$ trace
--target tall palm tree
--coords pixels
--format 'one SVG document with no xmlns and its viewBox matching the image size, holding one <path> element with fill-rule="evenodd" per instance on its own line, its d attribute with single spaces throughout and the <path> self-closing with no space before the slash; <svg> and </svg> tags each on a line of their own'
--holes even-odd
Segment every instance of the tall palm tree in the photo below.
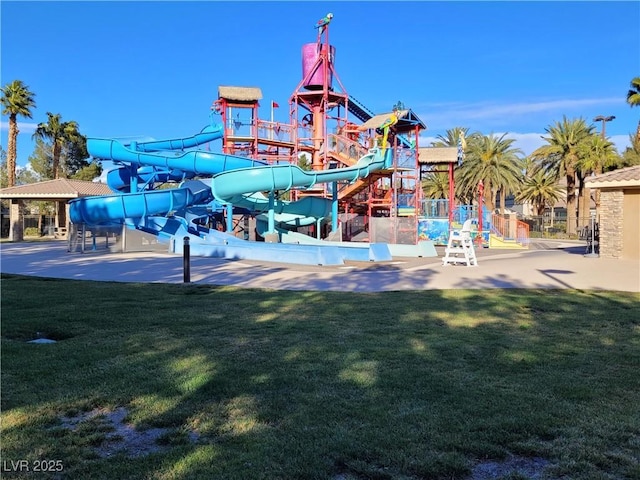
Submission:
<svg viewBox="0 0 640 480">
<path fill-rule="evenodd" d="M 585 178 L 591 174 L 598 175 L 602 173 L 606 168 L 616 164 L 619 160 L 614 144 L 600 135 L 594 134 L 578 147 L 580 156 L 577 165 L 578 169 Z M 600 199 L 600 191 L 598 188 L 595 192 L 596 213 L 599 213 Z M 588 210 L 588 188 L 583 190 L 584 198 L 582 203 Z"/>
<path fill-rule="evenodd" d="M 52 168 L 54 180 L 60 177 L 60 158 L 63 147 L 68 142 L 77 141 L 81 135 L 79 131 L 77 122 L 73 121 L 63 122 L 60 114 L 53 114 L 47 111 L 48 121 L 43 123 L 39 123 L 33 136 L 42 140 L 51 142 L 52 146 L 52 152 L 53 164 Z"/>
<path fill-rule="evenodd" d="M 9 116 L 9 124 L 7 154 L 8 186 L 10 187 L 15 185 L 16 173 L 17 147 L 17 137 L 19 133 L 17 118 L 20 116 L 27 118 L 32 118 L 32 110 L 37 106 L 34 99 L 35 95 L 21 80 L 14 80 L 1 88 L 2 95 L 0 99 L 0 102 L 3 107 L 2 114 Z"/>
<path fill-rule="evenodd" d="M 469 139 L 465 153 L 465 160 L 458 172 L 460 191 L 473 192 L 482 181 L 485 194 L 484 201 L 489 210 L 494 210 L 497 193 L 501 190 L 505 192 L 515 187 L 521 178 L 520 161 L 521 150 L 513 147 L 514 139 L 505 138 L 506 133 L 499 137 L 492 134 L 488 136 L 475 134 Z M 504 210 L 504 198 L 502 198 L 502 207 Z"/>
<path fill-rule="evenodd" d="M 535 161 L 540 161 L 543 167 L 557 177 L 566 176 L 566 192 L 567 220 L 566 233 L 570 235 L 575 234 L 577 225 L 576 206 L 576 176 L 580 154 L 580 145 L 587 141 L 594 132 L 594 127 L 588 125 L 583 118 L 570 120 L 564 116 L 562 121 L 546 128 L 547 137 L 542 137 L 547 143 L 533 152 L 531 156 Z"/>
<path fill-rule="evenodd" d="M 551 173 L 540 168 L 524 178 L 523 182 L 516 196 L 516 201 L 531 202 L 535 208 L 537 216 L 542 216 L 547 205 L 552 207 L 561 197 L 563 188 L 558 185 L 557 178 Z"/>
<path fill-rule="evenodd" d="M 640 106 L 640 77 L 635 77 L 631 80 L 630 87 L 627 93 L 627 103 L 632 107 L 636 107 Z M 636 131 L 636 141 L 640 143 L 640 120 Z"/>
<path fill-rule="evenodd" d="M 469 135 L 468 133 L 469 129 L 466 127 L 454 127 L 454 128 L 447 130 L 445 136 L 439 134 L 436 138 L 436 141 L 430 143 L 435 147 L 452 147 L 457 146 L 460 138 L 465 138 Z"/>
</svg>

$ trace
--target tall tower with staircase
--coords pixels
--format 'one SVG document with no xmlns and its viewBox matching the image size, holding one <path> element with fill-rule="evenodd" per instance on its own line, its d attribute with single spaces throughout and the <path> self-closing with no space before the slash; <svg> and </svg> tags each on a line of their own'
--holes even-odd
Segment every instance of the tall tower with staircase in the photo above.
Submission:
<svg viewBox="0 0 640 480">
<path fill-rule="evenodd" d="M 349 97 L 338 76 L 335 67 L 336 48 L 329 43 L 330 24 L 317 26 L 318 31 L 316 42 L 304 44 L 302 48 L 302 78 L 290 98 L 290 114 L 295 134 L 298 153 L 305 152 L 311 156 L 311 169 L 316 170 L 328 169 L 329 155 L 329 133 L 335 133 L 344 128 L 347 123 Z M 332 14 L 324 18 L 330 21 Z"/>
<path fill-rule="evenodd" d="M 290 98 L 290 113 L 295 142 L 296 157 L 304 152 L 311 157 L 310 169 L 319 170 L 352 166 L 372 147 L 380 145 L 381 140 L 375 132 L 392 113 L 376 115 L 347 93 L 338 75 L 335 64 L 336 50 L 329 40 L 331 14 L 320 21 L 316 41 L 302 46 L 302 78 Z M 324 184 L 311 191 L 299 192 L 299 195 L 315 195 L 333 198 L 348 217 L 359 215 L 366 225 L 375 223 L 378 227 L 368 235 L 370 241 L 413 243 L 417 240 L 417 218 L 420 210 L 421 192 L 418 175 L 417 153 L 419 132 L 427 127 L 410 109 L 396 108 L 399 119 L 392 129 L 384 147 L 392 150 L 393 168 L 374 172 L 366 178 L 355 182 L 335 185 Z M 374 218 L 382 217 L 387 220 L 369 222 Z M 379 241 L 372 237 L 375 232 L 380 236 Z M 349 113 L 355 119 L 350 122 Z M 333 216 L 338 217 L 337 209 Z"/>
</svg>

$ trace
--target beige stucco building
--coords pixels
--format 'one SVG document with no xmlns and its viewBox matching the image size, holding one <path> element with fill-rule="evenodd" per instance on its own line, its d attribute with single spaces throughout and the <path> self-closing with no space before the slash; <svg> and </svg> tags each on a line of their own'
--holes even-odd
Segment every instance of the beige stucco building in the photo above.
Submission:
<svg viewBox="0 0 640 480">
<path fill-rule="evenodd" d="M 600 237 L 600 257 L 631 259 L 640 261 L 640 165 L 616 170 L 586 179 L 586 187 L 592 189 L 599 189 L 601 193 L 599 217 Z"/>
</svg>

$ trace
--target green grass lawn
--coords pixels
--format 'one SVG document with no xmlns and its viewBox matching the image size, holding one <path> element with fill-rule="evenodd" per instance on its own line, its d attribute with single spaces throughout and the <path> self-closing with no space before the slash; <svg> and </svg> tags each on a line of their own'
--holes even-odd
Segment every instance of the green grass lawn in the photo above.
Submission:
<svg viewBox="0 0 640 480">
<path fill-rule="evenodd" d="M 2 275 L 2 478 L 145 479 L 441 479 L 495 478 L 640 479 L 640 295 L 630 293 L 516 290 L 391 292 L 370 294 L 270 291 L 196 285 L 127 284 L 42 279 Z M 61 461 L 44 465 L 63 472 L 32 472 L 41 460 Z M 519 471 L 498 468 L 516 460 L 531 469 Z M 58 340 L 56 344 L 29 344 L 37 336 Z M 494 476 L 482 478 L 481 468 L 494 468 Z M 19 459 L 31 470 L 17 472 Z M 126 443 L 137 434 L 139 444 Z"/>
</svg>

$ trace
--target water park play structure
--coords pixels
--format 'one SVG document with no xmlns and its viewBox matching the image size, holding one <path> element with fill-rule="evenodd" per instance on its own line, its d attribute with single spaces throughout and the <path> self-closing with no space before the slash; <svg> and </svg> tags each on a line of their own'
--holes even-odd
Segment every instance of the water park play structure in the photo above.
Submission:
<svg viewBox="0 0 640 480">
<path fill-rule="evenodd" d="M 191 255 L 310 264 L 342 264 L 345 260 L 386 261 L 395 256 L 436 256 L 434 243 L 446 243 L 449 230 L 478 212 L 448 204 L 445 216 L 425 215 L 420 182 L 423 172 L 444 167 L 453 190 L 453 170 L 460 158 L 455 154 L 431 163 L 429 149 L 419 148 L 419 133 L 427 127 L 413 112 L 398 102 L 391 112 L 375 115 L 346 92 L 335 69 L 335 47 L 329 44 L 330 15 L 317 24 L 317 41 L 302 46 L 302 77 L 289 100 L 290 123 L 273 122 L 273 109 L 280 106 L 271 101 L 271 121 L 259 119 L 258 110 L 262 94 L 258 87 L 219 86 L 217 100 L 213 102 L 210 124 L 192 137 L 160 141 L 129 141 L 89 138 L 86 145 L 92 158 L 112 161 L 114 166 L 107 174 L 107 183 L 115 195 L 79 198 L 70 202 L 71 237 L 92 228 L 121 228 L 123 238 L 137 232 L 168 246 L 168 251 L 181 254 L 185 238 L 189 239 Z M 486 212 L 480 218 L 481 240 L 491 220 Z M 220 141 L 222 151 L 214 154 L 211 144 Z"/>
</svg>

